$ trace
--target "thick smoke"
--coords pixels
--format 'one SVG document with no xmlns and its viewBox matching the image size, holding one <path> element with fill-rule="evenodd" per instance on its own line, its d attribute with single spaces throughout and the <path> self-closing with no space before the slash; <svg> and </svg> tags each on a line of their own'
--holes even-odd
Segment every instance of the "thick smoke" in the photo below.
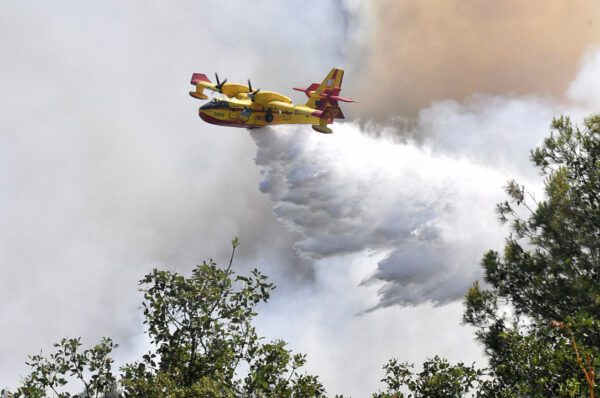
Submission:
<svg viewBox="0 0 600 398">
<path fill-rule="evenodd" d="M 600 50 L 589 50 L 584 56 L 582 61 L 576 78 L 570 85 L 567 92 L 568 98 L 578 106 L 577 108 L 585 112 L 586 109 L 591 109 L 596 112 L 600 112 L 600 73 L 597 72 L 600 70 Z"/>
<path fill-rule="evenodd" d="M 422 108 L 439 99 L 463 99 L 477 92 L 492 94 L 530 94 L 562 96 L 576 70 L 581 55 L 588 46 L 600 44 L 600 2 L 595 0 L 557 1 L 538 0 L 525 2 L 516 0 L 498 2 L 449 0 L 441 2 L 436 0 L 406 1 L 385 0 L 372 3 L 377 24 L 369 48 L 365 72 L 357 89 L 363 98 L 375 99 L 361 104 L 360 114 L 365 118 L 385 119 L 398 114 L 414 116 Z"/>
<path fill-rule="evenodd" d="M 356 123 L 336 124 L 334 136 L 323 136 L 295 127 L 258 131 L 251 133 L 258 147 L 256 162 L 262 173 L 260 188 L 274 202 L 273 213 L 287 227 L 303 237 L 293 245 L 301 257 L 314 260 L 362 253 L 379 259 L 375 272 L 364 283 L 380 283 L 380 301 L 377 307 L 399 304 L 406 305 L 428 302 L 443 304 L 462 297 L 468 285 L 480 275 L 479 260 L 486 249 L 500 249 L 506 232 L 495 219 L 495 204 L 505 198 L 502 188 L 509 179 L 515 178 L 540 195 L 541 188 L 537 172 L 528 162 L 529 153 L 548 133 L 550 120 L 562 112 L 580 119 L 593 111 L 600 102 L 600 80 L 595 72 L 600 61 L 600 52 L 590 52 L 585 57 L 566 95 L 571 100 L 564 102 L 536 96 L 506 96 L 474 95 L 461 102 L 450 100 L 436 102 L 419 112 L 414 134 L 428 137 L 418 143 L 410 141 L 402 142 L 364 134 Z M 387 135 L 396 136 L 388 128 Z"/>
<path fill-rule="evenodd" d="M 291 229 L 303 236 L 294 246 L 301 256 L 313 259 L 363 253 L 384 256 L 375 273 L 366 281 L 386 281 L 381 290 L 381 306 L 396 304 L 415 304 L 426 301 L 445 303 L 462 296 L 468 284 L 478 276 L 478 259 L 486 246 L 500 242 L 499 228 L 494 224 L 493 204 L 500 196 L 506 176 L 496 170 L 456 157 L 445 156 L 411 143 L 399 144 L 383 139 L 373 139 L 362 134 L 355 124 L 336 125 L 336 134 L 326 137 L 294 128 L 261 131 L 252 133 L 258 147 L 256 162 L 261 168 L 263 176 L 260 188 L 274 203 L 273 214 Z"/>
</svg>

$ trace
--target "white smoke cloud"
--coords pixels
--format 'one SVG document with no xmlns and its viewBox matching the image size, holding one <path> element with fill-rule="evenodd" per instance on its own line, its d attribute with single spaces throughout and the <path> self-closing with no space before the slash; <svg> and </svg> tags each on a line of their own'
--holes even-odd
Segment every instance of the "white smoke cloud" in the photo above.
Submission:
<svg viewBox="0 0 600 398">
<path fill-rule="evenodd" d="M 252 132 L 258 148 L 256 160 L 262 174 L 260 188 L 273 202 L 275 216 L 285 225 L 302 236 L 295 246 L 301 255 L 316 263 L 316 284 L 283 300 L 274 297 L 271 308 L 258 318 L 272 336 L 285 335 L 294 350 L 308 353 L 308 369 L 323 377 L 329 392 L 367 396 L 378 388 L 383 373 L 379 367 L 392 356 L 418 364 L 425 358 L 441 353 L 452 361 L 477 362 L 477 366 L 485 366 L 485 361 L 470 329 L 459 325 L 462 313 L 461 302 L 454 302 L 435 308 L 424 302 L 445 302 L 462 297 L 467 286 L 480 275 L 479 262 L 485 250 L 501 248 L 506 231 L 497 222 L 493 206 L 505 197 L 502 188 L 508 179 L 515 178 L 541 198 L 540 177 L 528 161 L 529 151 L 548 135 L 551 118 L 561 114 L 572 115 L 577 122 L 597 110 L 600 94 L 594 87 L 598 75 L 593 73 L 600 51 L 585 56 L 569 92 L 572 101 L 566 104 L 548 97 L 473 95 L 465 101 L 439 101 L 421 111 L 411 136 L 419 138 L 418 142 L 398 142 L 398 134 L 386 131 L 394 140 L 378 139 L 370 132 L 366 137 L 355 124 L 335 124 L 333 136 L 322 136 L 305 129 L 292 127 Z M 281 323 L 277 313 L 293 313 L 294 323 Z M 360 240 L 352 239 L 351 230 L 360 236 Z M 357 316 L 358 311 L 377 308 Z M 394 304 L 419 304 L 413 307 Z"/>
<path fill-rule="evenodd" d="M 592 109 L 598 112 L 600 108 L 600 75 L 598 72 L 600 69 L 600 50 L 596 49 L 590 49 L 584 54 L 577 76 L 570 85 L 567 91 L 568 97 L 582 108 L 588 109 Z"/>
<path fill-rule="evenodd" d="M 529 151 L 539 144 L 541 138 L 548 134 L 548 127 L 552 118 L 561 113 L 561 105 L 549 98 L 531 96 L 495 96 L 480 94 L 475 94 L 462 103 L 452 100 L 436 101 L 430 107 L 422 109 L 419 113 L 415 135 L 423 137 L 426 144 L 441 152 L 454 157 L 459 156 L 466 157 L 471 161 L 495 169 L 506 170 L 514 174 L 528 173 L 533 176 L 529 158 Z"/>
<path fill-rule="evenodd" d="M 304 237 L 293 245 L 301 256 L 316 259 L 366 252 L 386 255 L 370 279 L 388 282 L 382 288 L 380 305 L 415 304 L 425 301 L 444 303 L 460 298 L 468 285 L 479 275 L 478 262 L 480 255 L 487 246 L 497 244 L 501 238 L 500 229 L 494 222 L 494 204 L 501 196 L 501 188 L 508 177 L 501 172 L 458 157 L 441 154 L 411 142 L 401 144 L 385 139 L 377 139 L 361 134 L 359 126 L 351 123 L 336 125 L 336 134 L 329 136 L 306 133 L 305 129 L 293 127 L 259 131 L 251 133 L 258 146 L 256 161 L 264 176 L 259 188 L 274 202 L 273 213 L 280 221 Z"/>
<path fill-rule="evenodd" d="M 461 298 L 470 284 L 481 276 L 479 261 L 486 249 L 500 249 L 507 231 L 497 223 L 494 205 L 505 198 L 503 188 L 508 180 L 515 178 L 532 192 L 541 195 L 541 182 L 529 160 L 529 152 L 547 136 L 551 119 L 563 113 L 573 115 L 579 120 L 591 112 L 599 97 L 597 67 L 600 62 L 600 52 L 590 52 L 582 61 L 580 72 L 571 85 L 568 94 L 573 102 L 565 104 L 547 97 L 527 96 L 490 96 L 476 93 L 465 101 L 439 101 L 420 111 L 412 136 L 422 138 L 418 141 L 397 142 L 398 133 L 364 134 L 356 123 L 335 124 L 335 135 L 329 136 L 308 133 L 304 127 L 287 127 L 252 132 L 257 146 L 256 164 L 260 167 L 263 178 L 259 187 L 274 202 L 273 215 L 285 225 L 302 236 L 294 245 L 300 256 L 311 259 L 333 258 L 349 254 L 370 253 L 384 258 L 378 262 L 376 270 L 364 280 L 363 284 L 380 283 L 378 308 L 393 305 L 414 305 L 426 302 L 444 304 Z"/>
</svg>

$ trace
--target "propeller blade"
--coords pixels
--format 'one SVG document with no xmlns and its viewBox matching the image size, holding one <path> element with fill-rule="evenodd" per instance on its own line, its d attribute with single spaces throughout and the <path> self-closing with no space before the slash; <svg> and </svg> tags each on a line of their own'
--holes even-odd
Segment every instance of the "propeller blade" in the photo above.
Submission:
<svg viewBox="0 0 600 398">
<path fill-rule="evenodd" d="M 215 76 L 217 83 L 215 86 L 216 90 L 221 93 L 222 93 L 222 89 L 223 85 L 227 82 L 227 78 L 222 81 L 220 81 L 220 80 L 217 73 L 215 73 Z"/>
<path fill-rule="evenodd" d="M 260 92 L 261 89 L 260 88 L 255 91 L 250 93 L 249 95 L 252 101 L 254 101 L 254 98 L 256 94 Z"/>
<path fill-rule="evenodd" d="M 252 93 L 253 90 L 252 89 L 251 82 L 249 78 L 248 81 L 249 93 Z"/>
</svg>

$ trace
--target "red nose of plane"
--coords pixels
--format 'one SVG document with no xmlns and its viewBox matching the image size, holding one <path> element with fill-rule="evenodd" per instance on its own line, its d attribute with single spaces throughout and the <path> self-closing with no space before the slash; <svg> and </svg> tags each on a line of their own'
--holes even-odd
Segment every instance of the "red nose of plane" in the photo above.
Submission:
<svg viewBox="0 0 600 398">
<path fill-rule="evenodd" d="M 217 125 L 222 125 L 227 126 L 232 124 L 222 120 L 221 120 L 210 115 L 206 110 L 200 109 L 199 110 L 199 117 L 204 121 L 207 123 Z"/>
<path fill-rule="evenodd" d="M 198 108 L 198 116 L 200 116 L 200 119 L 204 120 L 207 123 L 214 123 L 214 118 L 208 115 L 204 109 L 200 108 L 199 110 Z"/>
<path fill-rule="evenodd" d="M 199 110 L 199 117 L 204 121 L 208 123 L 211 123 L 211 119 L 213 119 L 205 113 L 204 110 L 200 109 Z"/>
</svg>

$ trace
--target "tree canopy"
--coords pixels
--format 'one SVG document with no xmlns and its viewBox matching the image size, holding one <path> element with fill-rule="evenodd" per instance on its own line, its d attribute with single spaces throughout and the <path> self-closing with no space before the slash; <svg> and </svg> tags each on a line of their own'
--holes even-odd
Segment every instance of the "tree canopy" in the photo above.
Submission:
<svg viewBox="0 0 600 398">
<path fill-rule="evenodd" d="M 482 262 L 488 289 L 483 289 L 476 282 L 466 295 L 464 321 L 477 328 L 477 336 L 489 358 L 492 378 L 485 388 L 487 396 L 509 397 L 590 396 L 597 394 L 593 373 L 599 362 L 600 334 L 599 323 L 600 307 L 600 167 L 600 115 L 585 120 L 582 128 L 575 126 L 568 117 L 556 118 L 552 124 L 552 133 L 539 148 L 532 151 L 531 158 L 544 179 L 545 197 L 539 202 L 522 186 L 512 180 L 506 188 L 510 199 L 497 205 L 501 221 L 510 223 L 512 232 L 506 241 L 503 254 L 493 251 L 486 252 Z"/>
<path fill-rule="evenodd" d="M 124 366 L 119 377 L 113 374 L 111 352 L 116 347 L 110 339 L 104 339 L 95 347 L 81 351 L 80 339 L 65 339 L 55 346 L 58 350 L 48 357 L 32 355 L 28 363 L 32 370 L 13 397 L 42 398 L 49 394 L 60 398 L 114 396 L 143 398 L 270 397 L 324 397 L 325 391 L 318 378 L 300 371 L 306 360 L 303 354 L 294 354 L 286 348 L 286 342 L 279 340 L 265 343 L 258 335 L 253 324 L 257 305 L 267 301 L 274 287 L 260 271 L 254 270 L 248 276 L 236 275 L 231 268 L 238 242 L 237 238 L 232 241 L 233 250 L 229 264 L 224 270 L 211 260 L 197 266 L 188 278 L 175 272 L 155 269 L 140 280 L 140 289 L 144 296 L 143 306 L 144 320 L 153 349 L 136 362 Z M 68 385 L 73 378 L 81 382 L 79 386 Z M 76 392 L 68 391 L 67 387 L 80 389 Z"/>
</svg>

